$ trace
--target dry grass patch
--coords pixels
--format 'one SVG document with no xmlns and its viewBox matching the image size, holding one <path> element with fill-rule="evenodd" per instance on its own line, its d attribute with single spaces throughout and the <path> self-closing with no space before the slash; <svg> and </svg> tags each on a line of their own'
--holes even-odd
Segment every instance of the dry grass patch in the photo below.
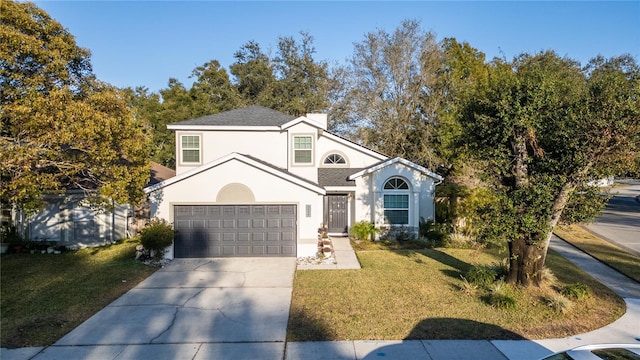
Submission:
<svg viewBox="0 0 640 360">
<path fill-rule="evenodd" d="M 328 271 L 296 271 L 287 340 L 294 341 L 380 339 L 534 339 L 566 336 L 592 330 L 611 323 L 625 312 L 624 302 L 618 296 L 564 259 L 552 252 L 548 255 L 548 266 L 557 274 L 560 285 L 581 281 L 592 289 L 594 295 L 582 301 L 565 314 L 558 314 L 544 302 L 553 291 L 549 289 L 531 289 L 527 291 L 517 288 L 512 292 L 517 304 L 514 309 L 501 309 L 490 305 L 479 296 L 464 295 L 464 280 L 460 277 L 473 265 L 490 265 L 505 255 L 493 252 L 458 249 L 424 249 L 426 250 L 362 251 L 357 253 L 362 265 L 362 270 Z"/>
<path fill-rule="evenodd" d="M 45 254 L 11 254 L 2 256 L 0 266 L 1 270 L 0 309 L 1 330 L 0 347 L 10 347 L 45 346 L 50 345 L 153 273 L 156 269 L 142 264 L 134 259 L 136 242 L 130 241 L 125 243 L 104 247 L 87 249 L 57 255 Z"/>
<path fill-rule="evenodd" d="M 624 274 L 630 278 L 640 282 L 640 258 L 613 244 L 602 239 L 578 225 L 559 226 L 553 231 L 556 235 L 578 248 L 611 267 Z"/>
</svg>

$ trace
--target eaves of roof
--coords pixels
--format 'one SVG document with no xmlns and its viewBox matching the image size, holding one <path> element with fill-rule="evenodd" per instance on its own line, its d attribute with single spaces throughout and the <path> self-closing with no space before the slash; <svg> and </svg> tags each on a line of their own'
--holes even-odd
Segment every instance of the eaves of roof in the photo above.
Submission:
<svg viewBox="0 0 640 360">
<path fill-rule="evenodd" d="M 349 176 L 348 180 L 354 180 L 359 177 L 369 174 L 382 169 L 386 167 L 397 163 L 401 163 L 405 166 L 412 168 L 434 179 L 439 181 L 443 181 L 445 179 L 443 177 L 431 171 L 424 167 L 419 165 L 400 157 L 396 157 L 396 158 L 385 160 L 371 166 Z"/>
<path fill-rule="evenodd" d="M 144 188 L 144 192 L 148 194 L 166 187 L 196 175 L 220 165 L 229 161 L 237 160 L 254 167 L 260 169 L 273 175 L 293 183 L 322 195 L 327 193 L 320 185 L 293 174 L 286 170 L 247 155 L 236 153 L 232 153 L 199 167 L 183 173 L 156 184 Z"/>
</svg>

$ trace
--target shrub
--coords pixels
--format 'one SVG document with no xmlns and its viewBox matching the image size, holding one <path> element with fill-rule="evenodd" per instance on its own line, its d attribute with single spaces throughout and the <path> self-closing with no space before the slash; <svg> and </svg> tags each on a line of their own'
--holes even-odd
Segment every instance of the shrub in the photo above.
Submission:
<svg viewBox="0 0 640 360">
<path fill-rule="evenodd" d="M 447 236 L 447 243 L 448 247 L 455 248 L 466 249 L 470 249 L 475 248 L 476 243 L 473 237 L 464 234 L 460 232 L 455 231 Z"/>
<path fill-rule="evenodd" d="M 145 249 L 150 251 L 153 257 L 159 259 L 163 257 L 165 248 L 171 245 L 173 242 L 175 232 L 169 223 L 162 219 L 154 219 L 142 229 L 140 234 L 141 242 Z"/>
<path fill-rule="evenodd" d="M 4 225 L 0 227 L 0 242 L 5 243 L 16 244 L 20 244 L 24 241 L 22 237 L 15 226 L 11 225 Z"/>
<path fill-rule="evenodd" d="M 511 287 L 504 282 L 505 281 L 500 280 L 490 285 L 489 289 L 490 291 L 488 298 L 488 302 L 493 306 L 500 308 L 515 308 L 517 304 L 514 296 L 512 292 Z"/>
<path fill-rule="evenodd" d="M 448 230 L 447 232 L 448 226 L 445 224 L 441 224 L 437 223 L 432 220 L 427 221 L 420 221 L 419 228 L 419 236 L 428 239 L 433 246 L 434 247 L 441 247 L 445 245 L 445 240 L 447 236 Z"/>
<path fill-rule="evenodd" d="M 473 284 L 483 287 L 487 287 L 495 281 L 497 275 L 496 271 L 492 268 L 487 266 L 474 266 L 465 274 L 465 278 L 469 280 Z"/>
<path fill-rule="evenodd" d="M 350 230 L 350 235 L 356 239 L 363 240 L 367 240 L 372 239 L 376 232 L 375 224 L 364 220 L 359 222 L 358 222 L 353 225 Z"/>
<path fill-rule="evenodd" d="M 564 296 L 571 299 L 580 300 L 590 295 L 590 288 L 586 284 L 580 283 L 573 284 L 567 285 L 561 288 L 560 293 Z"/>
<path fill-rule="evenodd" d="M 491 267 L 496 273 L 496 277 L 499 278 L 503 278 L 507 276 L 509 271 L 509 258 L 503 258 L 502 260 L 495 262 L 492 263 Z"/>
<path fill-rule="evenodd" d="M 550 286 L 552 286 L 556 284 L 558 280 L 554 273 L 548 268 L 544 266 L 541 270 L 541 280 L 542 284 Z"/>
<path fill-rule="evenodd" d="M 465 277 L 461 275 L 460 277 L 461 277 L 463 281 L 462 285 L 460 285 L 460 289 L 465 295 L 472 296 L 477 292 L 478 286 L 468 281 Z"/>
<path fill-rule="evenodd" d="M 555 294 L 546 298 L 546 304 L 550 307 L 555 311 L 561 313 L 565 313 L 569 311 L 572 307 L 572 303 L 569 299 L 564 296 L 560 294 Z"/>
<path fill-rule="evenodd" d="M 500 308 L 506 308 L 511 309 L 516 307 L 517 303 L 515 299 L 512 294 L 498 293 L 491 293 L 489 297 L 489 303 L 493 306 Z"/>
</svg>

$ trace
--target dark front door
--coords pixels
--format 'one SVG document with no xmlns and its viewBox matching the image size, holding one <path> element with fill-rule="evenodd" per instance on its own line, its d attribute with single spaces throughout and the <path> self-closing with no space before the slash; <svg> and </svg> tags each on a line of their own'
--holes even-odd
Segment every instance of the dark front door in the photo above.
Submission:
<svg viewBox="0 0 640 360">
<path fill-rule="evenodd" d="M 347 233 L 348 221 L 348 214 L 347 207 L 348 195 L 327 195 L 327 205 L 328 227 L 328 233 Z"/>
</svg>

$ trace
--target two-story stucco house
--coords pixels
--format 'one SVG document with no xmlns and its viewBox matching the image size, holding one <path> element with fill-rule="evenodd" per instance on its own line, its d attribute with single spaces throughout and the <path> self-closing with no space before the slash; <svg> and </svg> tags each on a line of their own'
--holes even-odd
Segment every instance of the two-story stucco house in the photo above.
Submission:
<svg viewBox="0 0 640 360">
<path fill-rule="evenodd" d="M 310 114 L 298 118 L 259 106 L 250 106 L 244 108 L 170 124 L 168 128 L 176 133 L 176 176 L 146 188 L 151 204 L 151 217 L 163 218 L 174 224 L 177 233 L 173 249 L 167 253 L 167 257 L 290 256 L 306 256 L 315 254 L 319 227 L 327 227 L 330 234 L 347 234 L 350 225 L 363 220 L 372 222 L 379 226 L 404 226 L 416 232 L 420 220 L 434 219 L 434 189 L 443 178 L 425 168 L 401 158 L 391 158 L 327 131 L 327 115 Z"/>
</svg>

